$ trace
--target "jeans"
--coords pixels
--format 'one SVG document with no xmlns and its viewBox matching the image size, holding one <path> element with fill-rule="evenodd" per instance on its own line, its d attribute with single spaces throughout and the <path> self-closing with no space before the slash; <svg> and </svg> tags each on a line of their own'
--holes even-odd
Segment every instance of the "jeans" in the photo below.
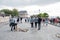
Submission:
<svg viewBox="0 0 60 40">
<path fill-rule="evenodd" d="M 38 23 L 38 30 L 40 30 L 41 24 L 42 23 Z"/>
<path fill-rule="evenodd" d="M 31 23 L 31 28 L 33 28 L 33 23 Z"/>
<path fill-rule="evenodd" d="M 14 26 L 11 26 L 11 31 L 12 31 L 16 28 Z"/>
<path fill-rule="evenodd" d="M 35 28 L 37 28 L 37 22 L 35 22 Z"/>
</svg>

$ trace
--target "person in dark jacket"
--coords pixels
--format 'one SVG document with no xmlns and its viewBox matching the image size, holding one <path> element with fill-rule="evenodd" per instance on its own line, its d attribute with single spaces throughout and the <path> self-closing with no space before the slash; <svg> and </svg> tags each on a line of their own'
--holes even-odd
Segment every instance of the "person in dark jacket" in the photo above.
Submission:
<svg viewBox="0 0 60 40">
<path fill-rule="evenodd" d="M 38 17 L 38 30 L 40 30 L 41 25 L 41 21 L 42 21 L 41 17 Z"/>
<path fill-rule="evenodd" d="M 19 16 L 17 19 L 17 22 L 19 22 Z"/>
<path fill-rule="evenodd" d="M 37 28 L 38 18 L 36 16 L 34 20 L 35 24 L 35 28 Z"/>
<path fill-rule="evenodd" d="M 21 24 L 22 22 L 22 17 L 21 19 Z"/>
</svg>

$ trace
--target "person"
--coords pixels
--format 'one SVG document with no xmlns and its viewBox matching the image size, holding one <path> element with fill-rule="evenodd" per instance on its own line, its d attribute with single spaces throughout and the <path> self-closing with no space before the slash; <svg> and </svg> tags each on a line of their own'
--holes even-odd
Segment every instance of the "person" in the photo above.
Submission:
<svg viewBox="0 0 60 40">
<path fill-rule="evenodd" d="M 15 16 L 14 21 L 14 30 L 17 31 L 17 22 L 18 24 L 17 19 Z"/>
<path fill-rule="evenodd" d="M 41 17 L 38 17 L 38 30 L 40 30 L 41 25 L 41 21 L 42 21 Z"/>
<path fill-rule="evenodd" d="M 33 22 L 34 20 L 32 16 L 30 21 L 31 25 L 31 28 L 33 28 Z"/>
<path fill-rule="evenodd" d="M 42 19 L 43 25 L 44 27 L 45 22 L 45 18 Z"/>
<path fill-rule="evenodd" d="M 9 20 L 10 24 L 9 24 L 11 28 L 11 31 L 13 31 L 14 27 L 14 22 L 13 15 Z"/>
<path fill-rule="evenodd" d="M 19 16 L 17 19 L 17 22 L 19 22 Z"/>
<path fill-rule="evenodd" d="M 28 23 L 29 22 L 29 18 L 27 18 Z"/>
<path fill-rule="evenodd" d="M 25 23 L 27 21 L 25 17 Z"/>
<path fill-rule="evenodd" d="M 22 17 L 21 19 L 21 24 L 22 22 Z"/>
<path fill-rule="evenodd" d="M 48 24 L 48 18 L 45 19 L 46 27 Z"/>
<path fill-rule="evenodd" d="M 37 28 L 38 18 L 36 16 L 34 20 L 35 22 L 35 28 Z"/>
</svg>

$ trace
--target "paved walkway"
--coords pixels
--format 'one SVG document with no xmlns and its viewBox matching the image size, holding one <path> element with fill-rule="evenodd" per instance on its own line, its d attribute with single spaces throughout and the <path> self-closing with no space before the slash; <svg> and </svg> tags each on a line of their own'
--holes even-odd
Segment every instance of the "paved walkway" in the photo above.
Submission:
<svg viewBox="0 0 60 40">
<path fill-rule="evenodd" d="M 58 27 L 48 24 L 50 25 L 46 26 L 42 24 L 41 25 L 41 30 L 38 31 L 38 30 L 34 28 L 32 30 L 30 27 L 30 23 L 25 23 L 25 22 L 21 24 L 20 22 L 18 25 L 18 27 L 30 29 L 29 30 L 28 32 L 11 32 L 10 29 L 9 24 L 7 24 L 9 22 L 5 22 L 7 23 L 5 24 L 0 24 L 0 40 L 60 40 L 60 38 L 57 38 L 55 35 L 55 34 L 60 33 L 60 27 Z"/>
</svg>

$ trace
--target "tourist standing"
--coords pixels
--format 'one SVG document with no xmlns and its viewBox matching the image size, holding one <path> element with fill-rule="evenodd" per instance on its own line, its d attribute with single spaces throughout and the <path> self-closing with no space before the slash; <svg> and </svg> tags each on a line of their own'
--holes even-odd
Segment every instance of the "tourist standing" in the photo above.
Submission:
<svg viewBox="0 0 60 40">
<path fill-rule="evenodd" d="M 34 20 L 35 26 L 35 28 L 37 28 L 38 18 L 36 16 Z"/>
<path fill-rule="evenodd" d="M 17 19 L 17 22 L 19 22 L 19 16 Z"/>
<path fill-rule="evenodd" d="M 21 24 L 22 22 L 22 17 L 21 19 Z"/>
<path fill-rule="evenodd" d="M 41 17 L 38 17 L 38 30 L 40 30 L 41 26 L 41 21 L 42 21 Z"/>
<path fill-rule="evenodd" d="M 31 25 L 31 28 L 33 28 L 33 26 L 34 18 L 32 16 L 30 21 Z"/>
<path fill-rule="evenodd" d="M 44 27 L 45 22 L 45 18 L 42 19 L 43 25 Z"/>
<path fill-rule="evenodd" d="M 48 18 L 45 18 L 45 23 L 47 27 L 48 24 Z"/>
</svg>

